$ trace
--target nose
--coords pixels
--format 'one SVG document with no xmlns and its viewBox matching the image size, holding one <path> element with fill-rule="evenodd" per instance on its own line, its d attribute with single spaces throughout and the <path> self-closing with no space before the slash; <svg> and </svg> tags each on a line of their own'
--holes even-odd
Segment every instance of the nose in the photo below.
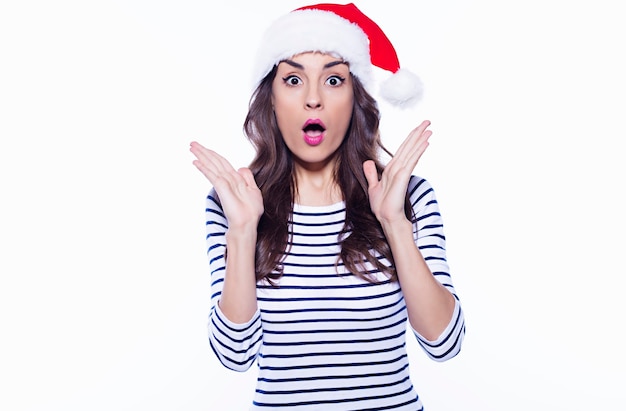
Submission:
<svg viewBox="0 0 626 411">
<path fill-rule="evenodd" d="M 321 95 L 317 87 L 312 86 L 308 88 L 306 99 L 306 107 L 309 109 L 318 109 L 322 107 L 322 100 Z"/>
</svg>

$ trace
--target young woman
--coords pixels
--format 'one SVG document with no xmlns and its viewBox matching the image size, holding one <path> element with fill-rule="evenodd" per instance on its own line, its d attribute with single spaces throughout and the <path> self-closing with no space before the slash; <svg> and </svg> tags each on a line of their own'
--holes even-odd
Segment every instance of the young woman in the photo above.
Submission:
<svg viewBox="0 0 626 411">
<path fill-rule="evenodd" d="M 380 29 L 351 4 L 346 6 L 325 4 L 298 9 L 279 20 L 267 31 L 259 56 L 258 84 L 243 128 L 257 152 L 249 168 L 234 169 L 225 158 L 193 141 L 194 164 L 214 186 L 207 199 L 207 237 L 212 283 L 209 343 L 220 361 L 231 370 L 246 371 L 256 360 L 260 374 L 251 410 L 421 410 L 423 405 L 411 382 L 405 342 L 407 324 L 427 354 L 436 361 L 449 360 L 459 352 L 465 330 L 463 314 L 449 275 L 442 222 L 435 195 L 427 180 L 411 175 L 431 136 L 427 120 L 412 131 L 386 165 L 380 161 L 379 111 L 367 88 L 372 65 L 388 69 L 379 56 L 398 62 L 392 47 Z M 405 76 L 403 86 L 385 90 L 391 101 L 400 104 L 420 93 L 415 79 L 395 65 L 393 76 Z"/>
</svg>

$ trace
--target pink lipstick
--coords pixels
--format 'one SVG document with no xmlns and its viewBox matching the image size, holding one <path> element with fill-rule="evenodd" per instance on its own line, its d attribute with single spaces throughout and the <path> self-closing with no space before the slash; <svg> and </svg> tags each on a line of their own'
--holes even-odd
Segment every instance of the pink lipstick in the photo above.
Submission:
<svg viewBox="0 0 626 411">
<path fill-rule="evenodd" d="M 319 119 L 308 119 L 305 123 L 302 129 L 303 131 L 303 139 L 308 145 L 315 146 L 319 145 L 323 141 L 326 129 L 324 123 Z"/>
</svg>

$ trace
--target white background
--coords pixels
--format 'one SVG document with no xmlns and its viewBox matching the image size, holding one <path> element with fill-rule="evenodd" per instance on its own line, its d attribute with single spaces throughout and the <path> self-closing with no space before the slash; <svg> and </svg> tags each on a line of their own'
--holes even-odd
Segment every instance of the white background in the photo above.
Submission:
<svg viewBox="0 0 626 411">
<path fill-rule="evenodd" d="M 136 1 L 14 1 L 0 4 L 0 409 L 14 411 L 245 410 L 251 399 L 256 370 L 241 374 L 224 369 L 216 360 L 208 345 L 209 278 L 204 239 L 204 199 L 210 185 L 192 165 L 188 144 L 195 139 L 219 151 L 239 167 L 248 164 L 253 153 L 241 130 L 250 92 L 250 65 L 260 31 L 273 19 L 305 3 L 293 1 L 221 2 L 190 0 Z M 446 227 L 449 263 L 466 313 L 467 334 L 462 354 L 447 363 L 433 363 L 410 341 L 413 380 L 428 410 L 623 410 L 625 373 L 623 304 L 625 219 L 623 147 L 625 111 L 624 15 L 618 1 L 366 1 L 355 3 L 384 29 L 395 45 L 403 66 L 419 74 L 427 86 L 424 101 L 416 108 L 403 112 L 381 104 L 383 141 L 392 151 L 423 118 L 432 120 L 432 143 L 415 171 L 435 185 Z"/>
</svg>

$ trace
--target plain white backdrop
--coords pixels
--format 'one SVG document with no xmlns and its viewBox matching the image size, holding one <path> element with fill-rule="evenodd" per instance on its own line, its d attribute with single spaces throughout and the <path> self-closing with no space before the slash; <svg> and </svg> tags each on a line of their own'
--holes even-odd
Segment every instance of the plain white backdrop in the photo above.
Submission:
<svg viewBox="0 0 626 411">
<path fill-rule="evenodd" d="M 307 2 L 297 1 L 247 2 L 171 1 L 25 1 L 3 1 L 0 15 L 0 409 L 9 411 L 246 410 L 252 396 L 256 369 L 237 374 L 220 366 L 208 345 L 209 278 L 204 239 L 204 199 L 210 185 L 191 164 L 188 142 L 197 140 L 221 152 L 237 167 L 248 164 L 253 153 L 241 130 L 250 92 L 250 66 L 259 34 L 271 20 Z M 395 45 L 402 65 L 420 75 L 427 88 L 423 102 L 412 110 L 398 110 L 381 103 L 383 140 L 392 151 L 423 118 L 432 120 L 431 145 L 414 172 L 434 184 L 446 226 L 449 262 L 466 314 L 467 334 L 462 354 L 447 363 L 433 363 L 410 340 L 413 381 L 428 411 L 605 410 L 623 410 L 625 373 L 623 301 L 625 229 L 623 141 L 626 137 L 625 28 L 619 1 L 387 1 L 361 0 L 355 3 L 382 27 Z"/>
</svg>

